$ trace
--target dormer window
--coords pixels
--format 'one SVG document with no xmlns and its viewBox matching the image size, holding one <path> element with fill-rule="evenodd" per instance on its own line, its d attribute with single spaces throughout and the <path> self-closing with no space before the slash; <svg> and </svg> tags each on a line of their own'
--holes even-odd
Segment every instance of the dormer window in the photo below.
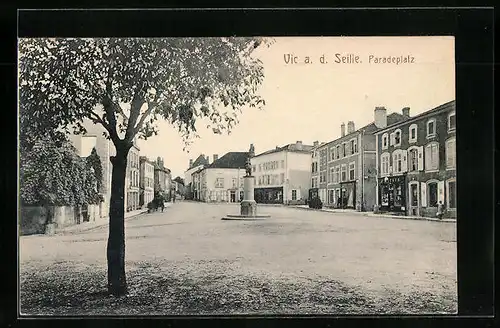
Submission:
<svg viewBox="0 0 500 328">
<path fill-rule="evenodd" d="M 434 119 L 432 119 L 427 122 L 427 138 L 435 137 L 436 133 L 436 120 Z"/>
</svg>

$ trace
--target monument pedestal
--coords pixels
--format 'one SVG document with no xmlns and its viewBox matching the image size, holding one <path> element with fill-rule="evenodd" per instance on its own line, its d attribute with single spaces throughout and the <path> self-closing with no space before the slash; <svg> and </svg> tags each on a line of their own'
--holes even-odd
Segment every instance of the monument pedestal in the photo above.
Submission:
<svg viewBox="0 0 500 328">
<path fill-rule="evenodd" d="M 221 219 L 226 220 L 252 220 L 256 219 L 269 218 L 271 215 L 257 215 L 257 205 L 254 199 L 254 186 L 255 178 L 252 176 L 244 176 L 244 195 L 243 200 L 240 204 L 240 215 L 228 215 Z"/>
</svg>

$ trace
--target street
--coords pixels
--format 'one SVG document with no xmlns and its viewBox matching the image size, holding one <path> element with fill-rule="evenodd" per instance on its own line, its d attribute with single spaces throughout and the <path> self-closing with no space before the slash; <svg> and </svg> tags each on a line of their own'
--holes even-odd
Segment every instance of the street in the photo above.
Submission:
<svg viewBox="0 0 500 328">
<path fill-rule="evenodd" d="M 258 314 L 396 314 L 455 313 L 457 309 L 456 244 L 456 223 L 450 223 L 367 217 L 355 214 L 318 212 L 294 208 L 259 206 L 258 214 L 270 214 L 271 218 L 258 221 L 222 221 L 223 215 L 240 213 L 238 204 L 211 204 L 188 202 L 177 202 L 163 212 L 142 215 L 126 220 L 126 265 L 129 294 L 121 299 L 105 295 L 107 280 L 106 249 L 108 227 L 104 226 L 88 231 L 52 236 L 37 235 L 21 237 L 19 244 L 22 314 L 96 315 Z"/>
</svg>

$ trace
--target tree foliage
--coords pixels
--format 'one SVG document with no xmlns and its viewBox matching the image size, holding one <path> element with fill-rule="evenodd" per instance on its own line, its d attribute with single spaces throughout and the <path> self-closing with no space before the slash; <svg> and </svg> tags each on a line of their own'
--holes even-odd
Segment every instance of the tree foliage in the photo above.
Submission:
<svg viewBox="0 0 500 328">
<path fill-rule="evenodd" d="M 67 142 L 60 145 L 46 136 L 35 142 L 32 149 L 21 154 L 20 163 L 20 196 L 22 204 L 43 206 L 47 205 L 66 206 L 89 204 L 95 203 L 97 193 L 95 189 L 96 181 L 95 176 L 89 169 L 84 160 L 77 155 L 73 146 Z"/>
<path fill-rule="evenodd" d="M 196 118 L 208 118 L 210 128 L 229 131 L 237 122 L 237 114 L 244 106 L 259 107 L 265 103 L 256 90 L 263 80 L 263 68 L 260 61 L 250 55 L 261 43 L 272 44 L 271 40 L 258 38 L 165 38 L 149 39 L 127 38 L 78 39 L 64 38 L 42 38 L 37 39 L 21 39 L 19 43 L 20 83 L 20 100 L 21 134 L 28 140 L 29 136 L 50 133 L 56 138 L 63 133 L 81 133 L 86 131 L 81 123 L 82 119 L 89 118 L 95 123 L 100 123 L 106 128 L 108 137 L 117 145 L 122 136 L 129 144 L 136 135 L 145 139 L 158 133 L 156 120 L 162 118 L 177 126 L 187 144 L 191 134 L 196 134 Z"/>
<path fill-rule="evenodd" d="M 88 169 L 93 171 L 96 179 L 96 188 L 98 193 L 102 193 L 103 185 L 103 172 L 101 159 L 97 153 L 96 148 L 94 147 L 91 152 L 91 153 L 86 159 L 86 161 Z"/>
</svg>

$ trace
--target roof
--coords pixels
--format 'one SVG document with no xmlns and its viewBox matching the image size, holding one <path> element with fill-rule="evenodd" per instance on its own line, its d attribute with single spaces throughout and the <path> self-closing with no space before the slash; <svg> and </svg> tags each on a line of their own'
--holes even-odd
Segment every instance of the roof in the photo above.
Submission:
<svg viewBox="0 0 500 328">
<path fill-rule="evenodd" d="M 204 154 L 200 154 L 196 160 L 195 160 L 190 168 L 192 168 L 201 165 L 208 165 L 209 163 L 205 155 Z"/>
<path fill-rule="evenodd" d="M 180 184 L 184 185 L 184 180 L 179 176 L 178 176 L 172 180 Z"/>
<path fill-rule="evenodd" d="M 430 110 L 424 112 L 413 117 L 408 118 L 404 123 L 407 123 L 412 122 L 427 116 L 432 115 L 438 112 L 453 108 L 455 108 L 455 104 L 456 102 L 457 101 L 453 100 L 438 106 Z M 388 123 L 386 127 L 378 130 L 376 133 L 377 134 L 381 133 L 387 130 L 397 126 L 404 122 L 399 121 L 391 123 L 390 124 L 388 120 Z"/>
<path fill-rule="evenodd" d="M 347 134 L 344 136 L 325 143 L 319 145 L 315 147 L 312 148 L 317 149 L 318 149 L 328 145 L 342 139 L 347 139 L 351 136 L 359 132 L 364 130 L 365 133 L 376 133 L 376 131 L 381 130 L 374 124 L 376 123 L 372 122 L 360 128 L 355 130 L 354 132 Z M 387 115 L 387 126 L 392 125 L 400 123 L 401 122 L 410 119 L 406 117 L 399 113 L 394 112 Z"/>
<path fill-rule="evenodd" d="M 284 146 L 280 147 L 279 146 L 274 149 L 269 150 L 259 154 L 253 157 L 255 157 L 275 153 L 283 151 L 287 151 L 301 153 L 308 153 L 313 149 L 313 145 L 306 145 L 302 144 L 302 146 L 298 147 L 296 143 L 291 143 L 293 144 L 288 144 Z"/>
<path fill-rule="evenodd" d="M 249 155 L 249 152 L 228 152 L 223 156 L 215 161 L 211 164 L 205 168 L 231 168 L 236 169 L 245 167 L 247 159 Z"/>
</svg>

